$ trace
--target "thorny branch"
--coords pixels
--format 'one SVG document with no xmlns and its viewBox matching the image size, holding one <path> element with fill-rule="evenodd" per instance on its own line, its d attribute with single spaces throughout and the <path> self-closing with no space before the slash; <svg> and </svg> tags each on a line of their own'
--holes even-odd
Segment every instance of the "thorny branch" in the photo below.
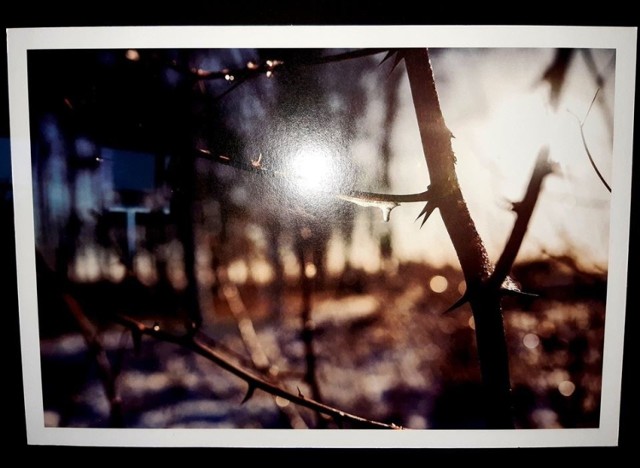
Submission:
<svg viewBox="0 0 640 468">
<path fill-rule="evenodd" d="M 300 393 L 296 395 L 235 364 L 226 356 L 216 350 L 206 342 L 206 337 L 200 330 L 193 334 L 178 336 L 164 331 L 157 325 L 150 327 L 141 322 L 126 316 L 119 316 L 116 320 L 130 330 L 134 337 L 134 342 L 139 341 L 143 335 L 150 336 L 159 340 L 175 344 L 198 354 L 248 383 L 247 398 L 252 396 L 256 389 L 262 390 L 272 395 L 281 397 L 295 404 L 305 407 L 333 418 L 339 425 L 344 422 L 353 424 L 355 427 L 377 429 L 402 429 L 399 426 L 371 420 L 348 413 L 305 397 Z"/>
<path fill-rule="evenodd" d="M 390 211 L 401 203 L 414 202 L 428 202 L 418 217 L 424 216 L 424 222 L 435 209 L 439 209 L 460 261 L 468 287 L 464 299 L 470 301 L 476 323 L 476 331 L 481 369 L 488 396 L 489 427 L 512 427 L 508 362 L 500 302 L 500 291 L 506 289 L 519 292 L 516 287 L 510 288 L 508 275 L 520 247 L 541 188 L 543 177 L 553 171 L 548 159 L 548 150 L 541 151 L 524 199 L 513 206 L 518 216 L 503 253 L 494 268 L 488 258 L 487 252 L 470 216 L 459 186 L 455 169 L 455 158 L 451 146 L 451 133 L 446 126 L 440 107 L 427 49 L 406 50 L 388 51 L 386 59 L 396 54 L 394 68 L 401 59 L 405 61 L 431 184 L 428 190 L 417 194 L 397 195 L 367 192 L 329 193 L 337 198 L 364 206 L 374 206 L 382 210 L 385 221 L 389 219 Z M 258 388 L 332 417 L 337 420 L 347 420 L 367 427 L 397 427 L 350 415 L 299 395 L 292 394 L 272 383 L 236 365 L 200 339 L 200 332 L 183 337 L 168 334 L 155 327 L 150 327 L 127 318 L 124 322 L 136 335 L 145 334 L 186 347 L 199 354 L 246 381 L 249 386 L 246 399 Z M 368 49 L 288 63 L 278 60 L 267 60 L 262 63 L 248 62 L 244 69 L 209 71 L 194 68 L 188 71 L 198 80 L 224 79 L 236 85 L 244 80 L 262 75 L 271 76 L 276 70 L 300 66 L 322 64 L 380 53 L 386 50 Z M 263 163 L 261 155 L 249 165 L 224 155 L 213 156 L 209 150 L 199 150 L 198 155 L 216 162 L 261 175 L 292 177 L 279 171 L 269 170 Z M 610 189 L 597 169 L 587 148 L 589 158 L 601 180 Z"/>
<path fill-rule="evenodd" d="M 582 121 L 576 116 L 574 115 L 579 125 L 582 142 L 587 155 L 593 169 L 600 180 L 609 192 L 612 192 L 610 185 L 608 184 L 599 170 L 590 151 L 585 137 L 584 130 L 584 125 L 587 118 L 599 93 L 599 88 L 595 94 L 591 102 L 584 120 Z"/>
<path fill-rule="evenodd" d="M 435 204 L 429 202 L 423 211 L 426 217 L 437 207 L 459 259 L 467 285 L 467 291 L 477 291 L 469 298 L 476 326 L 476 341 L 486 399 L 485 407 L 488 428 L 513 428 L 510 388 L 509 366 L 500 297 L 486 289 L 485 284 L 491 274 L 492 266 L 482 240 L 479 235 L 460 189 L 455 168 L 456 159 L 451 144 L 452 134 L 446 125 L 440 105 L 428 49 L 408 49 L 396 52 L 404 57 L 415 109 L 423 150 L 432 187 L 445 196 Z"/>
<path fill-rule="evenodd" d="M 525 194 L 521 201 L 512 203 L 512 210 L 517 214 L 517 218 L 508 240 L 502 253 L 495 266 L 490 278 L 482 283 L 482 287 L 474 290 L 468 289 L 461 298 L 445 311 L 449 312 L 472 300 L 473 295 L 482 294 L 484 289 L 493 294 L 497 292 L 501 295 L 519 295 L 531 297 L 535 297 L 535 294 L 526 293 L 520 290 L 514 281 L 510 278 L 509 274 L 528 228 L 529 222 L 536 204 L 539 197 L 543 180 L 547 175 L 556 171 L 556 166 L 548 160 L 549 150 L 545 147 L 540 152 L 537 158 L 535 166 Z"/>
<path fill-rule="evenodd" d="M 517 218 L 511 233 L 502 254 L 496 263 L 495 268 L 489 280 L 491 287 L 496 288 L 500 287 L 507 277 L 512 267 L 527 230 L 530 219 L 539 196 L 544 178 L 555 170 L 555 166 L 548 160 L 549 150 L 545 147 L 540 152 L 537 158 L 534 170 L 522 201 L 513 204 L 513 210 L 517 213 Z"/>
<path fill-rule="evenodd" d="M 439 192 L 449 194 L 436 202 L 430 200 L 421 213 L 427 217 L 437 207 L 457 253 L 467 284 L 467 292 L 453 307 L 469 301 L 476 325 L 476 341 L 486 399 L 487 423 L 490 428 L 513 428 L 508 355 L 502 315 L 501 296 L 508 292 L 521 293 L 507 276 L 522 242 L 545 175 L 551 172 L 547 149 L 541 151 L 535 171 L 524 199 L 517 207 L 518 218 L 504 251 L 494 268 L 490 262 L 486 250 L 473 222 L 459 187 L 455 167 L 455 157 L 450 142 L 451 134 L 446 126 L 440 105 L 427 49 L 397 52 L 404 56 L 418 121 L 420 133 L 432 187 L 437 187 Z"/>
<path fill-rule="evenodd" d="M 422 192 L 409 194 L 387 194 L 363 191 L 350 190 L 343 193 L 338 191 L 327 191 L 319 189 L 310 189 L 321 195 L 329 197 L 335 197 L 348 202 L 367 207 L 375 207 L 382 210 L 384 221 L 389 221 L 389 217 L 391 210 L 403 203 L 409 203 L 431 201 L 436 201 L 444 197 L 446 194 L 433 193 L 428 189 Z M 214 156 L 208 149 L 200 149 L 196 151 L 196 155 L 210 161 L 262 176 L 274 177 L 278 177 L 284 180 L 292 180 L 298 177 L 294 174 L 288 174 L 284 172 L 270 169 L 263 164 L 261 155 L 254 161 L 248 164 L 226 155 L 222 155 Z"/>
</svg>

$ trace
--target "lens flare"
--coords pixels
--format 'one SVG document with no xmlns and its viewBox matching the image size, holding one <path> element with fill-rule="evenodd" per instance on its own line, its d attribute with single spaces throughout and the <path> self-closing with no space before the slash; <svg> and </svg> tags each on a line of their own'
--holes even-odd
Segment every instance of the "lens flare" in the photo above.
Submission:
<svg viewBox="0 0 640 468">
<path fill-rule="evenodd" d="M 301 192 L 306 192 L 319 190 L 323 188 L 326 184 L 331 183 L 335 170 L 329 152 L 320 146 L 316 145 L 309 145 L 303 147 L 293 155 L 291 163 L 291 170 L 296 188 Z"/>
</svg>

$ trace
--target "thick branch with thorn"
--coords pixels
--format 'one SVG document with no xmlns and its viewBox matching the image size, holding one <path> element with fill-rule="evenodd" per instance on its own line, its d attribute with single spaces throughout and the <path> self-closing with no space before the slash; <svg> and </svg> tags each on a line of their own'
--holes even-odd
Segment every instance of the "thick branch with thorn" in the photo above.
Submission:
<svg viewBox="0 0 640 468">
<path fill-rule="evenodd" d="M 478 290 L 490 277 L 492 269 L 486 249 L 471 217 L 459 186 L 455 168 L 456 159 L 451 144 L 452 135 L 446 125 L 440 106 L 439 99 L 427 49 L 407 49 L 396 52 L 404 58 L 418 123 L 422 145 L 432 187 L 439 187 L 438 191 L 447 195 L 438 201 L 437 205 L 460 262 L 467 285 L 467 290 Z M 484 389 L 487 426 L 491 428 L 513 428 L 513 418 L 511 408 L 510 383 L 508 357 L 500 299 L 499 295 L 479 294 L 471 298 L 470 302 L 476 325 L 476 340 Z M 429 207 L 424 214 L 429 214 Z"/>
</svg>

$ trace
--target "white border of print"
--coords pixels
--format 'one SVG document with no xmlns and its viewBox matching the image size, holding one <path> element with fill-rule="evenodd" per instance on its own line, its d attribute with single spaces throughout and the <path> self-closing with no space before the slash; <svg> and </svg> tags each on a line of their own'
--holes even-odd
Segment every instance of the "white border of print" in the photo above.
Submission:
<svg viewBox="0 0 640 468">
<path fill-rule="evenodd" d="M 358 27 L 315 26 L 211 27 L 151 27 L 48 28 L 8 30 L 8 57 L 11 146 L 15 211 L 17 274 L 27 442 L 39 445 L 127 446 L 307 447 L 447 447 L 516 447 L 605 446 L 617 445 L 619 420 L 630 218 L 633 131 L 637 30 L 633 27 L 408 26 Z M 600 427 L 595 429 L 499 430 L 408 430 L 404 431 L 360 430 L 177 429 L 103 429 L 47 428 L 44 424 L 40 367 L 34 247 L 34 235 L 27 78 L 27 51 L 37 49 L 160 48 L 254 48 L 258 37 L 260 47 L 285 48 L 294 44 L 298 47 L 385 47 L 530 47 L 611 48 L 616 50 L 615 117 L 611 211 L 610 253 Z"/>
</svg>

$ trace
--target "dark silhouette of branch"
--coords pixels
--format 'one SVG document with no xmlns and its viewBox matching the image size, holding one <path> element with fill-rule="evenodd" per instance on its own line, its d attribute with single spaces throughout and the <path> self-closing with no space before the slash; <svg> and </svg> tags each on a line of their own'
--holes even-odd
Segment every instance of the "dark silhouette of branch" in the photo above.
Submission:
<svg viewBox="0 0 640 468">
<path fill-rule="evenodd" d="M 492 267 L 485 247 L 470 215 L 459 185 L 455 169 L 456 159 L 451 146 L 451 133 L 447 127 L 441 110 L 438 95 L 427 49 L 407 49 L 398 51 L 404 58 L 418 123 L 421 140 L 431 183 L 430 192 L 434 191 L 440 195 L 437 200 L 430 200 L 429 204 L 435 204 L 439 210 L 460 262 L 467 285 L 467 291 L 481 291 L 492 273 Z M 500 296 L 485 290 L 483 294 L 472 294 L 470 300 L 476 327 L 476 338 L 482 378 L 485 389 L 487 424 L 490 428 L 513 428 L 513 419 L 511 405 L 509 367 Z M 433 210 L 433 206 L 424 210 L 426 214 Z"/>
<path fill-rule="evenodd" d="M 557 108 L 562 90 L 565 82 L 568 69 L 574 55 L 574 49 L 560 48 L 555 51 L 554 58 L 541 77 L 541 81 L 547 81 L 550 86 L 550 101 L 553 107 Z"/>
<path fill-rule="evenodd" d="M 351 423 L 354 427 L 376 429 L 402 429 L 399 426 L 371 420 L 348 413 L 305 397 L 300 392 L 296 395 L 239 366 L 235 364 L 227 357 L 207 343 L 207 337 L 199 330 L 192 334 L 187 334 L 179 336 L 166 332 L 156 325 L 150 327 L 141 322 L 126 316 L 117 316 L 116 321 L 129 329 L 134 336 L 134 340 L 139 339 L 144 335 L 152 337 L 158 340 L 175 344 L 198 354 L 239 378 L 247 382 L 248 386 L 247 396 L 250 397 L 258 388 L 272 395 L 281 397 L 295 404 L 305 407 L 334 419 L 338 424 L 345 423 Z"/>
<path fill-rule="evenodd" d="M 599 93 L 599 88 L 595 94 L 591 102 L 584 120 L 582 121 L 574 114 L 574 116 L 578 122 L 583 146 L 585 150 L 591 165 L 595 172 L 598 177 L 607 190 L 610 192 L 612 191 L 610 185 L 606 181 L 597 166 L 587 144 L 584 132 L 584 125 L 587 118 Z"/>
<path fill-rule="evenodd" d="M 497 288 L 502 286 L 512 267 L 523 240 L 528 227 L 529 222 L 540 193 L 543 180 L 546 176 L 554 171 L 554 166 L 549 160 L 549 149 L 545 147 L 540 152 L 537 158 L 534 170 L 522 201 L 513 204 L 513 209 L 517 215 L 516 221 L 502 254 L 496 263 L 495 268 L 489 280 L 490 287 Z"/>
</svg>

